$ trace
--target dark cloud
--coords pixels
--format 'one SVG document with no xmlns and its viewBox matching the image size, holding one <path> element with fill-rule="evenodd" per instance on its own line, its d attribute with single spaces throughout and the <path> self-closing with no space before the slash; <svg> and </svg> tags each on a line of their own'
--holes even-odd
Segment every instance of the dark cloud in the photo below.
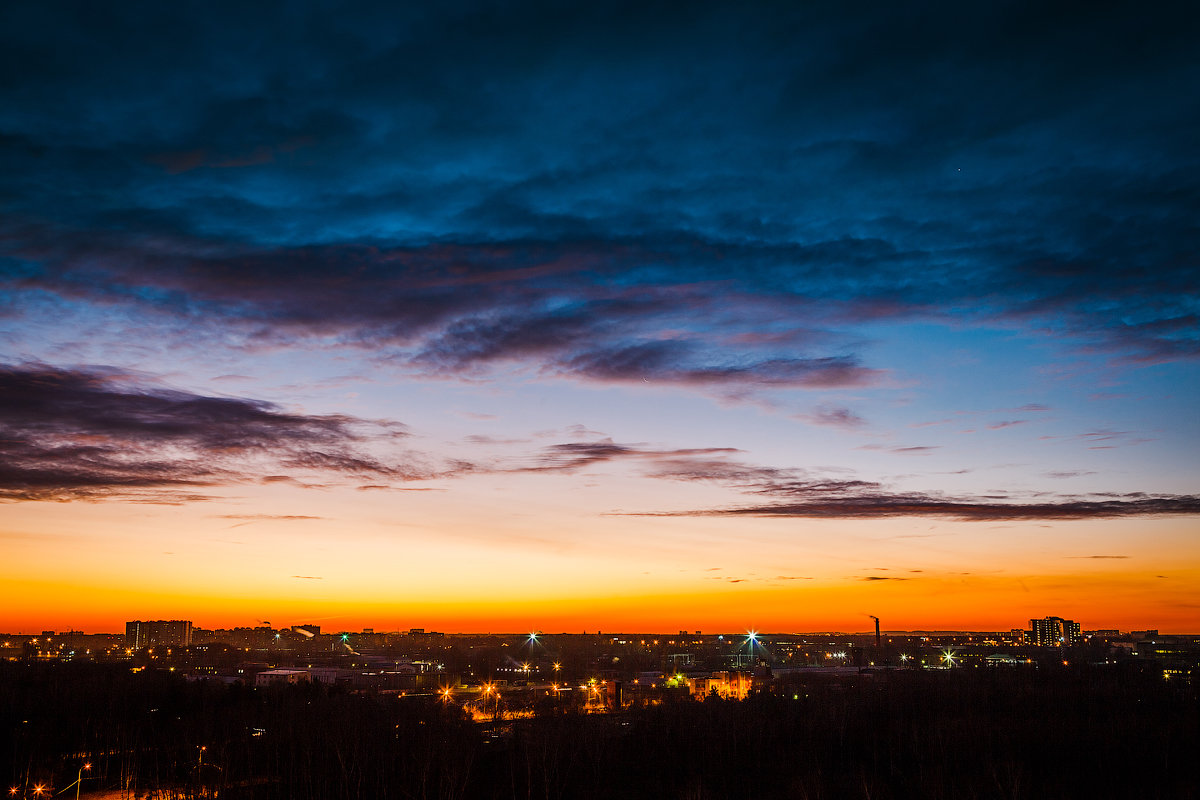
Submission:
<svg viewBox="0 0 1200 800">
<path fill-rule="evenodd" d="M 1200 497 L 1187 495 L 1143 496 L 1120 500 L 1085 500 L 1065 499 L 1054 502 L 988 501 L 939 497 L 915 494 L 864 494 L 856 496 L 836 496 L 823 500 L 815 499 L 799 503 L 781 503 L 661 514 L 665 516 L 744 516 L 828 519 L 862 519 L 904 517 L 932 517 L 970 521 L 1029 520 L 1076 520 L 1173 515 L 1190 516 L 1200 515 Z"/>
<path fill-rule="evenodd" d="M 1200 515 L 1200 497 L 1189 495 L 1154 495 L 1138 492 L 1084 496 L 1030 497 L 1002 494 L 958 498 L 931 492 L 896 491 L 880 482 L 829 476 L 802 469 L 766 467 L 742 463 L 730 457 L 735 451 L 680 450 L 654 451 L 602 442 L 596 451 L 583 450 L 602 458 L 632 457 L 646 460 L 645 476 L 662 479 L 714 483 L 751 495 L 772 498 L 772 502 L 731 507 L 645 514 L 651 516 L 739 516 L 850 519 L 909 517 L 947 518 L 967 521 L 1038 520 L 1072 520 L 1173 515 Z"/>
<path fill-rule="evenodd" d="M 534 465 L 518 467 L 515 471 L 536 472 L 568 472 L 598 463 L 628 459 L 643 460 L 666 465 L 678 463 L 689 465 L 695 463 L 695 459 L 738 452 L 735 448 L 651 449 L 643 445 L 620 444 L 606 438 L 598 441 L 561 443 L 544 448 L 536 457 Z M 502 471 L 512 471 L 503 467 Z"/>
<path fill-rule="evenodd" d="M 256 480 L 258 472 L 283 467 L 347 475 L 373 474 L 401 478 L 410 474 L 367 455 L 364 446 L 371 437 L 393 438 L 401 432 L 396 426 L 370 423 L 343 415 L 318 416 L 287 413 L 272 404 L 252 399 L 197 395 L 150 384 L 134 376 L 100 368 L 63 369 L 41 364 L 0 366 L 0 497 L 12 500 L 54 500 L 99 499 L 115 495 L 147 500 L 204 499 L 194 489 L 233 481 Z M 289 476 L 269 475 L 267 481 L 290 480 Z"/>
<path fill-rule="evenodd" d="M 681 384 L 702 387 L 721 387 L 730 385 L 749 388 L 774 387 L 836 388 L 869 384 L 878 376 L 879 371 L 865 368 L 853 357 L 748 359 L 730 364 L 706 363 L 694 344 L 677 341 L 649 341 L 633 344 L 619 344 L 606 349 L 592 349 L 570 357 L 561 365 L 570 373 L 597 380 L 635 381 L 639 379 L 653 383 Z"/>
<path fill-rule="evenodd" d="M 671 4 L 452 3 L 409 8 L 367 3 L 336 11 L 315 2 L 279 7 L 168 4 L 58 9 L 12 2 L 0 8 L 0 315 L 27 313 L 45 300 L 182 316 L 211 336 L 301 345 L 314 336 L 387 351 L 396 363 L 425 374 L 481 374 L 514 360 L 539 373 L 597 380 L 666 382 L 726 393 L 727 388 L 860 386 L 880 379 L 843 329 L 863 321 L 928 319 L 1015 326 L 1138 365 L 1200 356 L 1197 253 L 1200 249 L 1200 163 L 1190 133 L 1200 127 L 1200 107 L 1180 100 L 1177 87 L 1200 83 L 1194 51 L 1198 15 L 1173 4 L 1081 14 L 1071 5 L 930 3 L 915 11 L 885 2 L 846 7 L 698 2 L 682 14 Z"/>
<path fill-rule="evenodd" d="M 1076 556 L 1070 558 L 1097 559 L 1127 559 L 1131 557 L 1124 555 L 1091 555 L 1089 556 Z"/>
</svg>

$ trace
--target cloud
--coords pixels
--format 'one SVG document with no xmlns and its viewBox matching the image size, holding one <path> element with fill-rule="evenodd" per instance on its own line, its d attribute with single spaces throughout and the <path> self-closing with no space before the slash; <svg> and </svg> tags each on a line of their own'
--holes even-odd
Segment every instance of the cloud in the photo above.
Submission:
<svg viewBox="0 0 1200 800">
<path fill-rule="evenodd" d="M 535 464 L 513 468 L 499 468 L 502 471 L 541 472 L 569 472 L 595 464 L 619 460 L 643 460 L 665 465 L 660 469 L 669 469 L 672 464 L 694 465 L 697 458 L 738 452 L 737 448 L 655 449 L 636 444 L 621 444 L 613 442 L 610 437 L 598 441 L 561 443 L 544 448 L 534 458 Z"/>
<path fill-rule="evenodd" d="M 1153 495 L 1137 492 L 1081 496 L 1057 496 L 1041 494 L 1034 499 L 1018 495 L 953 496 L 930 492 L 896 491 L 879 482 L 843 477 L 833 477 L 806 469 L 767 467 L 743 463 L 731 457 L 735 451 L 690 450 L 656 451 L 617 446 L 620 457 L 645 458 L 648 463 L 643 475 L 654 478 L 680 481 L 717 483 L 750 495 L 772 498 L 772 502 L 721 508 L 621 515 L 646 516 L 742 516 L 826 519 L 865 519 L 907 517 L 945 518 L 968 521 L 1070 520 L 1179 515 L 1200 515 L 1200 497 L 1189 495 Z M 610 443 L 601 443 L 601 453 L 607 454 Z"/>
<path fill-rule="evenodd" d="M 846 407 L 820 406 L 809 413 L 796 415 L 795 417 L 811 424 L 848 430 L 857 430 L 867 426 L 867 421 L 863 418 Z"/>
<path fill-rule="evenodd" d="M 1027 424 L 1030 420 L 1007 420 L 994 423 L 988 425 L 988 429 L 993 430 L 997 430 Z"/>
<path fill-rule="evenodd" d="M 1123 555 L 1091 555 L 1089 556 L 1074 556 L 1069 558 L 1098 559 L 1127 559 L 1131 556 Z"/>
<path fill-rule="evenodd" d="M 600 381 L 638 381 L 706 387 L 738 386 L 748 388 L 778 387 L 837 388 L 867 385 L 877 379 L 881 371 L 864 368 L 854 357 L 744 359 L 733 363 L 706 363 L 698 359 L 698 349 L 690 343 L 678 341 L 650 341 L 630 344 L 619 343 L 604 349 L 590 349 L 570 357 L 560 365 L 569 373 Z"/>
<path fill-rule="evenodd" d="M 104 368 L 65 369 L 43 364 L 0 365 L 0 498 L 11 500 L 95 500 L 116 496 L 134 500 L 176 502 L 208 498 L 195 490 L 232 482 L 257 481 L 259 475 L 284 467 L 306 473 L 416 477 L 413 470 L 383 463 L 363 449 L 372 436 L 389 440 L 404 434 L 397 426 L 340 415 L 319 416 L 289 413 L 268 402 L 243 398 L 207 396 L 165 388 L 145 381 L 142 377 Z M 269 475 L 268 480 L 292 480 L 288 475 Z"/>
<path fill-rule="evenodd" d="M 683 18 L 668 3 L 613 8 L 583 3 L 548 14 L 538 4 L 472 4 L 402 11 L 376 4 L 336 13 L 337 36 L 315 36 L 334 25 L 329 8 L 301 3 L 281 22 L 268 9 L 199 15 L 184 6 L 53 15 L 36 4 L 7 4 L 0 21 L 1 195 L 5 198 L 1 314 L 25 313 L 48 299 L 143 315 L 180 315 L 212 338 L 382 348 L 416 374 L 476 377 L 519 364 L 535 374 L 604 381 L 656 381 L 703 390 L 861 386 L 881 378 L 844 329 L 864 322 L 925 320 L 1015 327 L 1132 365 L 1196 358 L 1200 350 L 1194 261 L 1200 176 L 1187 132 L 1198 128 L 1198 111 L 1160 88 L 1195 78 L 1192 31 L 1173 14 L 1120 9 L 1087 17 L 1017 5 L 942 3 L 915 17 L 885 2 L 850 7 L 772 6 L 769 14 L 700 1 Z"/>
<path fill-rule="evenodd" d="M 922 517 L 943 518 L 966 521 L 1074 520 L 1161 516 L 1200 516 L 1200 497 L 1185 495 L 1139 496 L 1116 500 L 1089 500 L 1065 499 L 1054 502 L 1033 502 L 986 500 L 967 498 L 947 498 L 915 493 L 911 494 L 869 494 L 836 496 L 797 503 L 763 504 L 739 507 L 649 514 L 655 516 L 742 516 L 825 519 L 875 519 L 901 517 Z"/>
<path fill-rule="evenodd" d="M 470 444 L 477 445 L 507 445 L 528 443 L 529 439 L 511 438 L 504 438 L 478 434 L 475 434 L 464 437 L 464 441 Z"/>
<path fill-rule="evenodd" d="M 860 446 L 855 449 L 887 452 L 900 455 L 928 455 L 942 446 L 908 446 L 892 445 L 868 444 Z"/>
<path fill-rule="evenodd" d="M 289 576 L 294 579 L 311 580 L 323 580 L 323 576 L 317 576 L 295 575 Z"/>
</svg>

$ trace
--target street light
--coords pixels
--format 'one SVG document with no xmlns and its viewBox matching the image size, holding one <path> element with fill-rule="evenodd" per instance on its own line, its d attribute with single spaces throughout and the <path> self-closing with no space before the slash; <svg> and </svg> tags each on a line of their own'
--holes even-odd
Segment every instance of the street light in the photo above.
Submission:
<svg viewBox="0 0 1200 800">
<path fill-rule="evenodd" d="M 76 792 L 76 800 L 78 800 L 82 778 L 82 773 L 85 771 L 90 771 L 91 767 L 90 762 L 84 762 L 84 764 L 80 767 L 75 784 Z"/>
</svg>

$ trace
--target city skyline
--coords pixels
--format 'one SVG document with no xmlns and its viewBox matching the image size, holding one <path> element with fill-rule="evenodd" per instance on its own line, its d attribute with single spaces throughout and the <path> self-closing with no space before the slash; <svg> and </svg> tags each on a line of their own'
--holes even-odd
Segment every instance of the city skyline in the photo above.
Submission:
<svg viewBox="0 0 1200 800">
<path fill-rule="evenodd" d="M 1200 168 L 1195 9 L 937 4 L 842 9 L 775 4 L 593 5 L 567 8 L 466 2 L 432 9 L 367 3 L 337 15 L 314 3 L 281 8 L 122 6 L 57 13 L 45 5 L 9 4 L 0 22 L 0 630 L 116 630 L 128 620 L 203 619 L 212 629 L 263 624 L 446 630 L 870 630 L 874 614 L 891 630 L 1005 630 L 1051 613 L 1095 629 L 1200 631 Z"/>
</svg>

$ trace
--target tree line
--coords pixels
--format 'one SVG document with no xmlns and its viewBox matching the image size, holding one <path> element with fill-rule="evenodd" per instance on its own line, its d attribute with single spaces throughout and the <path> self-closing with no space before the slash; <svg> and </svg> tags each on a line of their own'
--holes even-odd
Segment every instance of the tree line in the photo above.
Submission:
<svg viewBox="0 0 1200 800">
<path fill-rule="evenodd" d="M 318 684 L 258 687 L 185 680 L 175 673 L 100 664 L 0 664 L 0 772 L 20 797 L 39 784 L 56 792 L 71 783 L 87 761 L 82 794 L 104 788 L 130 797 L 325 800 L 368 798 L 506 799 L 599 798 L 946 798 L 1197 797 L 1193 758 L 1200 749 L 1200 710 L 1194 686 L 1172 685 L 1155 673 L 1084 666 L 1058 670 L 996 669 L 874 673 L 845 677 L 792 675 L 742 702 L 667 695 L 662 702 L 608 714 L 587 714 L 568 704 L 540 703 L 532 718 L 485 724 L 473 723 L 457 705 L 436 699 L 357 693 Z"/>
</svg>

